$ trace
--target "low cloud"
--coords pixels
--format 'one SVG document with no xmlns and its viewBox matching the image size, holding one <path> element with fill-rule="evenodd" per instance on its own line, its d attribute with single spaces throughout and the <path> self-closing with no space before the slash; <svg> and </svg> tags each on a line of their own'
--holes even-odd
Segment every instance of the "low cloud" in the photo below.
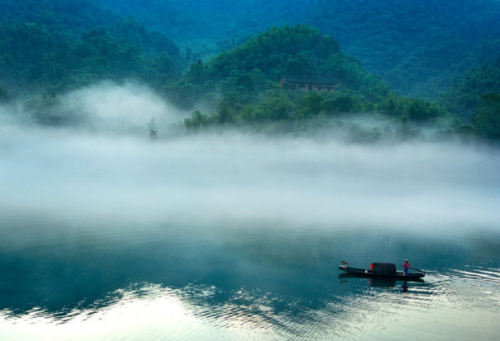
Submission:
<svg viewBox="0 0 500 341">
<path fill-rule="evenodd" d="M 433 226 L 441 224 L 468 223 L 489 226 L 499 225 L 500 218 L 497 212 L 500 202 L 500 157 L 497 151 L 475 145 L 420 142 L 375 145 L 347 144 L 333 137 L 316 140 L 304 138 L 272 138 L 231 132 L 182 136 L 151 142 L 148 137 L 148 123 L 153 117 L 161 129 L 187 116 L 159 98 L 146 88 L 130 84 L 121 87 L 102 84 L 62 96 L 54 110 L 81 114 L 90 123 L 81 128 L 49 128 L 26 124 L 12 117 L 23 117 L 20 107 L 0 108 L 0 156 L 1 210 L 23 210 L 56 214 L 80 214 L 91 217 L 105 216 L 168 219 L 174 217 L 217 218 L 228 216 L 262 219 L 271 218 L 285 221 L 363 223 L 392 226 Z"/>
</svg>

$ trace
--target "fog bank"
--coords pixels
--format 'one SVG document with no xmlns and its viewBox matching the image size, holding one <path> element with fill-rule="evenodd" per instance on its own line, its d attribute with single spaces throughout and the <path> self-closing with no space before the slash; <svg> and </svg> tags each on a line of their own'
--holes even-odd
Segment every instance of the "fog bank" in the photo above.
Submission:
<svg viewBox="0 0 500 341">
<path fill-rule="evenodd" d="M 61 98 L 54 110 L 80 115 L 86 123 L 78 128 L 46 128 L 27 123 L 25 109 L 14 106 L 0 108 L 0 210 L 19 210 L 92 216 L 111 216 L 137 218 L 195 217 L 199 219 L 231 216 L 262 219 L 269 218 L 287 221 L 376 223 L 380 225 L 426 225 L 462 223 L 493 226 L 500 224 L 500 216 L 497 211 L 500 206 L 500 157 L 498 151 L 471 145 L 417 142 L 377 145 L 346 144 L 333 137 L 319 141 L 303 138 L 273 138 L 234 133 L 188 135 L 149 141 L 148 125 L 153 117 L 160 129 L 180 120 L 188 113 L 180 113 L 145 89 L 135 86 L 114 87 L 100 85 L 75 92 Z"/>
</svg>

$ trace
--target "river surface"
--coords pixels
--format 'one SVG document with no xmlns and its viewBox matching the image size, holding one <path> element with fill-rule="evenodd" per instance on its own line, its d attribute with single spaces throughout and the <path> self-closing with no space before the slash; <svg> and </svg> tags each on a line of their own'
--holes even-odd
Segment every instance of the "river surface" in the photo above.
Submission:
<svg viewBox="0 0 500 341">
<path fill-rule="evenodd" d="M 500 154 L 497 148 L 454 142 L 425 141 L 391 142 L 370 145 L 347 143 L 329 135 L 312 138 L 273 138 L 232 133 L 161 138 L 155 142 L 111 128 L 127 108 L 146 108 L 149 101 L 127 104 L 135 95 L 127 93 L 119 110 L 110 118 L 108 105 L 91 130 L 42 128 L 24 123 L 14 107 L 0 122 L 0 341 L 223 340 L 498 340 L 500 329 Z M 390 262 L 399 265 L 406 259 L 427 273 L 423 282 L 392 282 L 342 277 L 338 266 L 343 259 L 354 267 L 367 268 L 371 262 Z M 136 120 L 147 123 L 151 117 L 136 116 L 141 111 L 129 113 Z M 84 107 L 108 102 L 87 99 Z M 105 121 L 107 131 L 99 132 Z"/>
<path fill-rule="evenodd" d="M 136 220 L 107 219 L 91 220 L 84 216 L 57 216 L 11 212 L 0 217 L 0 339 L 5 340 L 351 340 L 400 340 L 403 334 L 409 340 L 495 340 L 500 328 L 500 232 L 488 226 L 441 226 L 430 230 L 370 225 L 285 223 L 278 220 L 239 219 L 230 215 L 216 219 Z M 352 266 L 366 267 L 373 261 L 401 262 L 408 257 L 412 265 L 427 271 L 424 282 L 378 281 L 360 278 L 343 278 L 337 267 L 341 260 L 349 261 Z"/>
</svg>

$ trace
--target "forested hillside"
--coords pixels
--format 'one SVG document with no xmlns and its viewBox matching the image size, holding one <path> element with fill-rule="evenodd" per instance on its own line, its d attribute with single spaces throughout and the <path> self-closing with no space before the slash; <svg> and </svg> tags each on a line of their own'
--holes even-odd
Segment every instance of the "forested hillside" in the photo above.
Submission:
<svg viewBox="0 0 500 341">
<path fill-rule="evenodd" d="M 500 58 L 498 54 L 498 24 L 495 20 L 499 3 L 492 0 L 481 0 L 474 6 L 464 0 L 453 3 L 442 0 L 431 1 L 429 9 L 420 3 L 402 2 L 399 7 L 391 0 L 353 2 L 323 1 L 304 7 L 305 0 L 288 0 L 279 4 L 258 0 L 246 2 L 199 2 L 188 4 L 177 1 L 75 0 L 11 1 L 0 2 L 0 102 L 28 93 L 54 98 L 59 94 L 104 80 L 119 82 L 131 79 L 140 81 L 181 108 L 193 111 L 183 124 L 190 131 L 228 127 L 275 133 L 280 132 L 298 134 L 328 127 L 353 131 L 356 139 L 374 141 L 386 135 L 410 138 L 419 135 L 418 125 L 435 126 L 441 139 L 445 136 L 477 134 L 489 139 L 499 139 Z M 362 130 L 359 126 L 347 128 L 338 118 L 354 114 L 382 117 L 391 122 L 392 128 Z M 283 86 L 283 80 L 300 79 L 306 83 L 325 82 L 331 91 L 297 91 Z M 237 44 L 238 39 L 269 24 L 297 20 L 314 21 L 321 29 L 306 25 L 283 25 L 261 30 Z M 224 51 L 201 58 L 194 48 L 184 45 L 189 42 L 212 45 L 211 53 L 224 46 Z M 439 104 L 418 96 L 404 97 L 398 90 L 421 93 L 434 92 Z M 180 40 L 179 44 L 163 33 L 151 30 L 148 21 L 154 18 L 158 29 L 165 33 L 170 19 L 170 31 Z M 146 24 L 131 17 L 125 18 L 110 9 L 123 13 L 135 10 Z M 468 11 L 471 17 L 459 24 Z M 43 110 L 39 120 L 44 122 Z M 495 60 L 490 58 L 496 49 Z M 234 15 L 227 19 L 232 9 Z"/>
<path fill-rule="evenodd" d="M 449 110 L 458 114 L 465 119 L 469 119 L 482 104 L 482 95 L 489 93 L 500 93 L 500 53 L 495 62 L 487 62 L 470 70 L 465 77 L 458 82 L 452 89 L 452 90 L 441 99 L 447 106 Z"/>
<path fill-rule="evenodd" d="M 438 94 L 444 92 L 457 77 L 461 77 L 470 69 L 487 61 L 492 61 L 500 51 L 500 0 L 425 0 L 421 1 L 405 0 L 320 0 L 316 1 L 300 0 L 209 0 L 200 0 L 188 2 L 177 0 L 99 0 L 104 4 L 124 15 L 133 15 L 151 27 L 172 37 L 179 46 L 190 46 L 203 55 L 234 47 L 243 39 L 273 26 L 282 26 L 286 24 L 304 24 L 318 28 L 337 39 L 345 52 L 361 61 L 369 71 L 381 75 L 393 89 L 406 94 L 436 98 Z"/>
<path fill-rule="evenodd" d="M 21 2 L 10 0 L 0 5 L 0 83 L 9 88 L 10 92 L 42 90 L 55 93 L 82 86 L 104 79 L 119 81 L 130 77 L 138 79 L 149 80 L 167 74 L 178 73 L 188 65 L 174 42 L 162 34 L 147 30 L 143 24 L 131 19 L 125 19 L 106 10 L 97 2 L 92 0 L 73 1 L 63 0 L 47 0 L 43 1 L 25 0 Z"/>
<path fill-rule="evenodd" d="M 439 119 L 444 123 L 450 117 L 446 110 L 436 104 L 417 98 L 404 98 L 392 92 L 381 78 L 364 70 L 360 62 L 342 53 L 338 42 L 330 36 L 322 34 L 320 30 L 302 25 L 270 29 L 253 37 L 246 44 L 222 53 L 208 61 L 195 64 L 180 81 L 174 84 L 165 84 L 163 90 L 166 95 L 180 105 L 190 108 L 198 100 L 212 101 L 217 110 L 204 113 L 196 109 L 184 123 L 189 130 L 221 129 L 229 126 L 271 134 L 282 133 L 300 134 L 317 132 L 324 129 L 341 130 L 352 140 L 373 142 L 385 138 L 411 138 L 419 135 L 418 131 L 411 128 L 411 124 L 435 124 Z M 331 85 L 334 91 L 300 91 L 284 88 L 280 80 L 295 80 L 299 78 L 301 82 L 314 84 L 323 82 Z M 350 123 L 345 126 L 344 117 L 359 116 L 383 118 L 388 121 L 383 133 L 380 127 L 364 127 Z M 444 124 L 445 129 L 451 129 L 451 125 Z"/>
<path fill-rule="evenodd" d="M 307 0 L 283 0 L 279 1 L 257 0 L 199 0 L 193 1 L 171 0 L 99 0 L 102 4 L 122 15 L 127 16 L 132 15 L 138 19 L 145 22 L 148 27 L 166 34 L 177 42 L 179 46 L 194 48 L 199 53 L 204 55 L 218 53 L 225 49 L 233 47 L 243 39 L 265 30 L 270 27 L 298 23 L 303 15 L 305 10 L 316 4 Z"/>
<path fill-rule="evenodd" d="M 465 77 L 452 88 L 441 100 L 447 107 L 449 111 L 457 114 L 466 122 L 471 122 L 472 125 L 479 134 L 489 139 L 500 139 L 500 53 L 494 63 L 487 62 L 469 71 Z"/>
<path fill-rule="evenodd" d="M 118 21 L 119 17 L 100 5 L 98 0 L 84 0 L 80 1 L 56 0 L 2 0 L 0 3 L 1 8 L 0 15 L 0 21 L 13 24 L 20 23 L 36 23 L 50 29 L 55 32 L 59 30 L 59 34 L 70 34 L 79 35 L 90 29 L 101 26 L 112 25 Z"/>
<path fill-rule="evenodd" d="M 433 97 L 448 87 L 456 77 L 460 77 L 472 67 L 494 59 L 500 51 L 500 0 L 455 0 L 427 0 L 423 1 L 403 0 L 354 0 L 350 1 L 330 0 L 320 0 L 317 7 L 311 10 L 307 22 L 336 37 L 346 52 L 360 59 L 368 69 L 383 76 L 393 88 L 408 94 L 417 94 Z"/>
<path fill-rule="evenodd" d="M 254 94 L 268 89 L 277 88 L 281 78 L 287 75 L 309 77 L 321 76 L 334 79 L 345 88 L 362 93 L 368 98 L 373 100 L 385 95 L 389 90 L 381 78 L 366 72 L 359 61 L 342 53 L 339 43 L 330 36 L 322 34 L 321 30 L 301 25 L 278 28 L 273 28 L 253 37 L 246 43 L 233 49 L 221 53 L 205 63 L 200 61 L 191 67 L 181 82 L 186 82 L 185 86 L 192 86 L 197 93 L 217 92 L 221 93 L 234 104 L 245 101 L 249 94 Z M 182 90 L 183 84 L 176 84 L 174 90 Z"/>
</svg>

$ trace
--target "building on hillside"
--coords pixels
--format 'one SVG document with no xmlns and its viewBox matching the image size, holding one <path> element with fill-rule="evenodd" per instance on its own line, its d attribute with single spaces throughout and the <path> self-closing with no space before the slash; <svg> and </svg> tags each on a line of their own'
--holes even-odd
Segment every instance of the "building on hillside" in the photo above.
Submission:
<svg viewBox="0 0 500 341">
<path fill-rule="evenodd" d="M 280 81 L 280 88 L 285 90 L 312 91 L 333 91 L 339 87 L 340 87 L 340 84 L 335 78 L 322 76 L 283 76 Z"/>
</svg>

